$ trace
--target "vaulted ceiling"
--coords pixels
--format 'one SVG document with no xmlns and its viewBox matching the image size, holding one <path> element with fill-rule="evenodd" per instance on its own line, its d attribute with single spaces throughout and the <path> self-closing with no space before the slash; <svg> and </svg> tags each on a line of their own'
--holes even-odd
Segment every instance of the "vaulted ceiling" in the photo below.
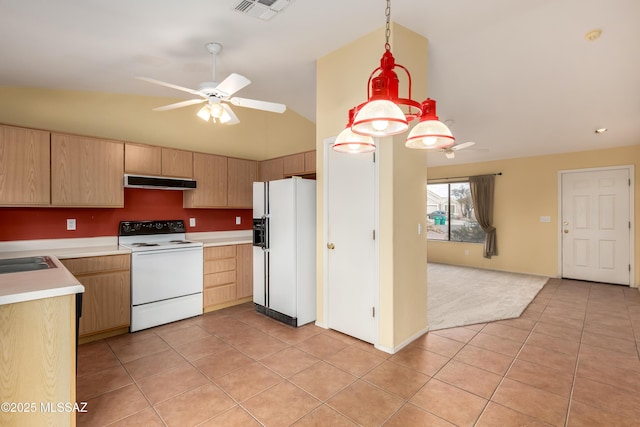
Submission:
<svg viewBox="0 0 640 427">
<path fill-rule="evenodd" d="M 391 0 L 391 20 L 429 39 L 428 95 L 437 100 L 440 118 L 448 122 L 458 142 L 475 141 L 476 146 L 459 152 L 452 161 L 443 155 L 429 155 L 429 165 L 480 161 L 640 144 L 640 2 L 636 0 L 412 0 Z M 0 85 L 36 87 L 189 98 L 189 94 L 135 80 L 135 76 L 145 76 L 196 89 L 200 82 L 211 80 L 211 57 L 204 45 L 211 41 L 221 42 L 223 50 L 216 59 L 218 81 L 233 71 L 247 76 L 253 83 L 236 95 L 280 103 L 315 122 L 315 60 L 384 25 L 385 0 L 295 0 L 269 21 L 235 11 L 241 0 L 128 0 L 0 0 Z M 589 42 L 584 35 L 598 28 L 602 36 Z M 599 127 L 609 128 L 604 134 L 593 133 Z"/>
</svg>

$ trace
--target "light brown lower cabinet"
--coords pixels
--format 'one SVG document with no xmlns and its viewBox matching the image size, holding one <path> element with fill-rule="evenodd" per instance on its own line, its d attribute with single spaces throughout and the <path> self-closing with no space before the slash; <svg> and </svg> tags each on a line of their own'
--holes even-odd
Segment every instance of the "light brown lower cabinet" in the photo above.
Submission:
<svg viewBox="0 0 640 427">
<path fill-rule="evenodd" d="M 251 297 L 253 294 L 253 244 L 241 244 L 237 246 L 237 265 L 236 269 L 237 285 L 237 298 Z"/>
<path fill-rule="evenodd" d="M 253 287 L 252 282 L 252 251 L 250 243 L 239 245 L 229 245 L 209 247 L 204 248 L 204 270 L 203 311 L 207 312 L 242 303 L 251 300 Z"/>
<path fill-rule="evenodd" d="M 60 411 L 56 406 L 58 402 L 75 404 L 76 400 L 75 337 L 75 294 L 4 305 L 0 305 L 0 350 L 1 358 L 0 369 L 2 380 L 0 384 L 0 402 L 4 405 L 0 413 L 0 426 L 38 427 L 43 426 L 76 426 L 76 412 Z"/>
<path fill-rule="evenodd" d="M 79 331 L 80 337 L 84 337 L 107 333 L 111 331 L 119 331 L 130 326 L 130 312 L 131 308 L 130 299 L 130 255 L 117 255 L 66 259 L 60 260 L 85 288 L 83 299 L 82 316 L 80 320 Z"/>
</svg>

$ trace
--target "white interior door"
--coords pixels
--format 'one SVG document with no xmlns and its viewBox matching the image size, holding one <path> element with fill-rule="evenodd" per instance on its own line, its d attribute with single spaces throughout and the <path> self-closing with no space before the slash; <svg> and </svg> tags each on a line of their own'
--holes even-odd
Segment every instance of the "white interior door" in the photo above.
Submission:
<svg viewBox="0 0 640 427">
<path fill-rule="evenodd" d="M 631 270 L 630 259 L 631 220 L 630 213 L 630 170 L 625 168 L 584 171 L 569 171 L 561 173 L 562 209 L 561 239 L 562 251 L 562 277 L 567 278 L 617 284 L 630 285 Z"/>
<path fill-rule="evenodd" d="M 350 154 L 335 152 L 328 145 L 325 149 L 327 180 L 326 192 L 327 226 L 327 241 L 324 249 L 327 262 L 326 298 L 328 327 L 370 343 L 376 343 L 376 319 L 374 315 L 377 269 L 374 238 L 375 220 L 375 174 L 373 154 Z"/>
</svg>

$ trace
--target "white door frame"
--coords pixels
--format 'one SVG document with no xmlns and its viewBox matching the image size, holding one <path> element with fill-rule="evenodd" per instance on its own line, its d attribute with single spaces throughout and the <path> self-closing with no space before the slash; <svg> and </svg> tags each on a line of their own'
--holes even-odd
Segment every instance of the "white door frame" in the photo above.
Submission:
<svg viewBox="0 0 640 427">
<path fill-rule="evenodd" d="M 328 202 L 329 198 L 328 191 L 328 154 L 336 138 L 335 136 L 323 139 L 323 156 L 324 160 L 323 187 L 323 240 L 321 244 L 323 252 L 323 260 L 322 264 L 323 274 L 323 309 L 324 327 L 327 328 L 329 323 L 329 310 L 328 303 L 329 299 L 328 290 L 328 263 L 329 255 L 327 246 L 328 240 Z M 373 293 L 376 314 L 375 318 L 374 345 L 377 349 L 379 345 L 380 315 L 379 268 L 379 198 L 378 190 L 379 186 L 379 159 L 376 159 L 374 166 L 374 226 L 377 231 L 378 236 L 374 241 L 374 254 Z M 345 153 L 344 155 L 358 155 Z"/>
<path fill-rule="evenodd" d="M 635 232 L 635 227 L 634 206 L 635 202 L 634 197 L 635 193 L 634 186 L 635 184 L 634 165 L 623 165 L 617 166 L 578 169 L 562 170 L 558 171 L 558 228 L 557 232 L 558 240 L 558 277 L 562 277 L 563 269 L 562 257 L 563 255 L 562 232 L 563 205 L 562 176 L 569 173 L 589 172 L 593 172 L 611 170 L 628 170 L 630 179 L 629 194 L 629 215 L 631 223 L 629 245 L 630 266 L 631 264 L 629 287 L 638 287 L 635 283 L 635 256 L 634 252 Z"/>
</svg>

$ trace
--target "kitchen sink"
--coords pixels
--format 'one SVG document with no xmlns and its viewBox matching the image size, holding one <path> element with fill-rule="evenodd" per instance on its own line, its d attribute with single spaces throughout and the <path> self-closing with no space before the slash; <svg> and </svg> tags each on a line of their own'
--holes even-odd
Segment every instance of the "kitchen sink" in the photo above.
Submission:
<svg viewBox="0 0 640 427">
<path fill-rule="evenodd" d="M 8 259 L 0 259 L 0 274 L 33 271 L 54 268 L 58 268 L 49 256 L 37 256 L 35 257 L 27 257 Z"/>
</svg>

